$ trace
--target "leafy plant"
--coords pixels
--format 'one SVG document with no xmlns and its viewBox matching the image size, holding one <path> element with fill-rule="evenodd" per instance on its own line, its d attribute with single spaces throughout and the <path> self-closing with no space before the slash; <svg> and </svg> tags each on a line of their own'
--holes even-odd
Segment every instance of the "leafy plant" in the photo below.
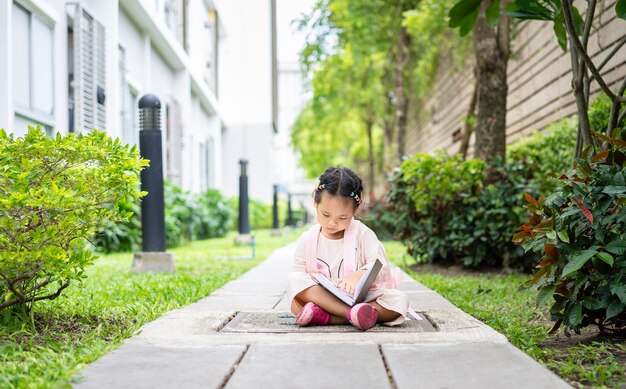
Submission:
<svg viewBox="0 0 626 389">
<path fill-rule="evenodd" d="M 536 189 L 528 183 L 532 173 L 530 166 L 521 162 L 503 164 L 497 160 L 488 167 L 479 159 L 463 161 L 459 156 L 450 157 L 441 152 L 433 156 L 419 154 L 404 162 L 391 180 L 391 187 L 387 200 L 389 216 L 385 219 L 395 236 L 401 239 L 412 256 L 434 262 L 457 263 L 468 267 L 491 266 L 503 266 L 529 269 L 532 258 L 510 242 L 510 236 L 525 216 L 525 210 L 519 205 L 522 191 Z M 490 177 L 491 181 L 485 181 L 485 177 Z"/>
<path fill-rule="evenodd" d="M 622 154 L 626 149 L 626 142 L 621 140 L 623 133 L 617 138 L 610 138 L 598 133 L 598 137 L 608 143 L 612 147 L 593 156 L 590 149 L 584 154 L 585 158 L 576 159 L 572 170 L 560 177 L 562 183 L 549 197 L 536 199 L 527 194 L 528 208 L 533 214 L 513 238 L 516 243 L 522 245 L 526 251 L 534 251 L 542 256 L 532 279 L 526 284 L 538 286 L 537 305 L 553 301 L 550 310 L 555 330 L 562 324 L 575 331 L 589 325 L 597 325 L 601 331 L 626 329 L 626 187 L 624 177 L 626 173 Z"/>
<path fill-rule="evenodd" d="M 65 288 L 86 278 L 85 268 L 93 263 L 95 257 L 85 244 L 98 228 L 108 223 L 128 219 L 132 214 L 119 207 L 121 201 L 128 198 L 137 199 L 143 194 L 137 190 L 139 181 L 138 172 L 149 163 L 140 158 L 137 149 L 123 144 L 118 139 L 113 140 L 104 133 L 95 131 L 87 135 L 57 134 L 56 138 L 50 138 L 39 128 L 30 127 L 24 138 L 17 138 L 0 129 L 0 310 L 20 304 L 27 312 L 35 301 L 57 298 Z"/>
<path fill-rule="evenodd" d="M 533 170 L 533 175 L 530 181 L 532 185 L 537 187 L 540 194 L 547 195 L 561 183 L 555 176 L 567 171 L 571 166 L 573 153 L 576 146 L 576 125 L 573 119 L 566 118 L 552 124 L 545 130 L 521 138 L 507 147 L 507 161 L 524 161 Z"/>
<path fill-rule="evenodd" d="M 115 223 L 109 223 L 106 227 L 99 229 L 92 241 L 96 248 L 106 253 L 129 251 L 135 251 L 140 249 L 142 240 L 141 231 L 141 221 L 140 216 L 141 208 L 139 202 L 134 199 L 125 199 L 118 204 L 119 209 L 133 213 L 127 220 L 119 221 Z"/>
</svg>

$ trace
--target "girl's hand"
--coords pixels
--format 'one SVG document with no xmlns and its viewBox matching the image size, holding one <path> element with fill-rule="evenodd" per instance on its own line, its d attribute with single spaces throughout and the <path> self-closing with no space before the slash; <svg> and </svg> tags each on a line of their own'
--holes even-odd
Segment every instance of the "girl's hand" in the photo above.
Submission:
<svg viewBox="0 0 626 389">
<path fill-rule="evenodd" d="M 350 294 L 354 294 L 355 288 L 356 285 L 365 272 L 365 270 L 361 270 L 352 273 L 336 281 L 336 286 L 344 291 Z"/>
</svg>

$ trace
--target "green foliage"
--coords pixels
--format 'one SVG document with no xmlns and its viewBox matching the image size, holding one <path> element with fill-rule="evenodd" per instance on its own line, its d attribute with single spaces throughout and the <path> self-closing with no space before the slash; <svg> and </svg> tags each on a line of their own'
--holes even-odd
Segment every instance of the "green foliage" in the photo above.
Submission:
<svg viewBox="0 0 626 389">
<path fill-rule="evenodd" d="M 556 177 L 570 168 L 576 144 L 576 122 L 572 119 L 563 119 L 550 125 L 547 129 L 519 139 L 507 147 L 507 161 L 523 161 L 531 166 L 534 173 L 530 183 L 539 188 L 539 194 L 546 195 L 559 185 L 559 181 Z"/>
<path fill-rule="evenodd" d="M 255 199 L 249 199 L 249 206 L 248 210 L 250 227 L 252 230 L 261 229 L 270 229 L 273 227 L 272 204 L 267 204 Z M 231 216 L 234 221 L 232 228 L 237 229 L 238 227 L 238 222 L 239 196 L 229 198 L 228 202 L 232 213 Z M 287 202 L 283 200 L 278 200 L 278 211 L 279 227 L 285 226 L 287 217 Z"/>
<path fill-rule="evenodd" d="M 428 268 L 423 269 L 405 268 L 409 275 L 440 294 L 462 310 L 485 323 L 497 331 L 505 335 L 512 344 L 554 372 L 575 387 L 614 388 L 622 387 L 626 382 L 626 367 L 620 357 L 626 350 L 622 339 L 598 338 L 591 342 L 584 341 L 580 343 L 573 339 L 568 342 L 558 335 L 550 337 L 546 323 L 550 319 L 546 307 L 534 307 L 535 293 L 531 290 L 519 290 L 518 286 L 524 282 L 525 277 L 521 275 L 506 275 L 463 272 L 462 274 L 447 276 L 431 273 Z M 383 242 L 392 261 L 402 265 L 401 253 L 403 249 L 398 242 Z"/>
<path fill-rule="evenodd" d="M 458 263 L 468 267 L 489 266 L 500 266 L 528 268 L 532 258 L 510 242 L 510 236 L 525 216 L 525 212 L 519 204 L 522 190 L 535 190 L 529 183 L 532 172 L 529 165 L 522 163 L 495 164 L 489 167 L 489 176 L 494 180 L 483 187 L 487 165 L 479 159 L 464 161 L 458 156 L 451 157 L 441 152 L 433 156 L 418 154 L 405 161 L 391 179 L 388 200 L 389 216 L 381 220 L 386 227 L 392 227 L 393 235 L 401 239 L 412 256 L 432 262 Z"/>
<path fill-rule="evenodd" d="M 232 233 L 224 237 L 188 243 L 171 250 L 176 260 L 176 273 L 129 273 L 132 256 L 126 253 L 102 256 L 87 271 L 89 275 L 82 288 L 70 288 L 57 299 L 37 304 L 34 320 L 36 326 L 14 321 L 4 321 L 0 314 L 0 388 L 63 388 L 71 386 L 74 377 L 86 364 L 94 361 L 121 344 L 123 340 L 132 336 L 145 324 L 174 309 L 181 308 L 205 297 L 231 280 L 235 279 L 268 257 L 274 250 L 287 244 L 299 236 L 300 231 L 287 232 L 281 237 L 271 236 L 269 230 L 257 231 L 256 258 L 251 260 L 226 261 L 217 257 L 249 255 L 250 247 L 234 245 Z"/>
<path fill-rule="evenodd" d="M 414 10 L 404 12 L 403 25 L 411 37 L 411 46 L 418 54 L 415 60 L 413 72 L 413 85 L 412 90 L 419 111 L 423 102 L 430 97 L 433 88 L 441 55 L 451 53 L 457 64 L 463 64 L 468 50 L 471 46 L 470 41 L 466 39 L 461 39 L 449 33 L 443 21 L 453 1 L 449 0 L 421 0 Z"/>
<path fill-rule="evenodd" d="M 138 199 L 142 195 L 137 189 L 139 181 L 138 173 L 149 162 L 140 158 L 137 150 L 109 137 L 103 132 L 95 131 L 87 135 L 57 134 L 56 138 L 49 138 L 40 128 L 30 128 L 24 138 L 15 138 L 0 129 L 0 279 L 0 310 L 18 304 L 29 310 L 35 301 L 57 298 L 69 284 L 81 282 L 85 277 L 85 268 L 92 264 L 95 258 L 86 245 L 86 239 L 91 238 L 98 228 L 106 224 L 127 219 L 132 215 L 118 206 L 123 199 Z"/>
<path fill-rule="evenodd" d="M 626 0 L 618 0 L 615 5 L 615 10 L 617 17 L 626 20 Z"/>
<path fill-rule="evenodd" d="M 121 201 L 118 205 L 120 209 L 133 214 L 126 220 L 119 221 L 116 223 L 111 223 L 104 228 L 98 230 L 92 242 L 97 249 L 106 253 L 130 251 L 138 251 L 141 247 L 142 240 L 141 231 L 141 220 L 140 216 L 141 210 L 140 203 L 131 199 L 126 199 Z"/>
<path fill-rule="evenodd" d="M 473 28 L 476 22 L 482 0 L 461 0 L 453 6 L 448 15 L 449 17 L 449 27 L 454 28 L 459 27 L 459 32 L 461 36 L 467 35 Z"/>
<path fill-rule="evenodd" d="M 510 17 L 522 20 L 540 20 L 553 22 L 553 29 L 559 44 L 564 51 L 566 51 L 568 39 L 566 29 L 565 20 L 565 16 L 561 2 L 556 0 L 542 1 L 515 0 L 508 5 L 506 14 Z M 581 15 L 578 9 L 572 5 L 574 27 L 579 35 L 582 33 L 582 27 L 584 23 Z"/>
<path fill-rule="evenodd" d="M 608 125 L 610 112 L 612 103 L 610 99 L 603 92 L 589 105 L 589 116 L 590 126 L 593 131 L 602 133 L 606 133 Z M 626 134 L 626 122 L 622 122 L 618 128 L 622 134 Z"/>
<path fill-rule="evenodd" d="M 549 197 L 537 199 L 527 196 L 532 215 L 513 238 L 527 250 L 539 253 L 543 256 L 529 285 L 537 285 L 539 292 L 537 299 L 538 304 L 552 301 L 550 311 L 557 327 L 562 323 L 569 329 L 577 330 L 588 325 L 595 325 L 602 329 L 626 329 L 626 207 L 626 187 L 624 178 L 626 171 L 623 164 L 615 163 L 617 155 L 626 151 L 626 142 L 605 137 L 614 147 L 610 150 L 605 150 L 594 156 L 587 152 L 586 158 L 577 159 L 572 170 L 560 177 L 562 183 Z"/>
<path fill-rule="evenodd" d="M 309 178 L 317 177 L 328 165 L 349 165 L 364 176 L 369 178 L 369 168 L 374 165 L 372 174 L 380 172 L 386 152 L 389 161 L 395 157 L 394 117 L 399 99 L 396 88 L 398 72 L 402 71 L 406 96 L 411 95 L 418 113 L 431 90 L 440 54 L 460 51 L 462 46 L 457 38 L 448 36 L 441 22 L 452 1 L 416 0 L 327 0 L 318 2 L 314 10 L 300 21 L 300 28 L 308 33 L 307 45 L 301 53 L 301 62 L 306 70 L 312 73 L 311 81 L 312 99 L 302 110 L 292 129 L 292 143 L 299 156 L 300 163 Z M 404 45 L 404 38 L 408 43 L 404 53 L 397 53 L 400 40 Z M 385 143 L 383 130 L 387 135 Z M 403 28 L 408 34 L 402 34 Z M 370 157 L 374 163 L 370 166 Z"/>
<path fill-rule="evenodd" d="M 230 205 L 217 190 L 209 190 L 199 194 L 192 194 L 165 180 L 164 189 L 166 243 L 169 248 L 174 247 L 185 241 L 197 240 L 223 236 L 230 230 L 233 222 L 233 212 L 230 208 Z M 110 225 L 103 229 L 99 230 L 93 242 L 98 249 L 107 253 L 126 251 L 136 251 L 140 249 L 142 241 L 141 228 L 141 208 L 139 203 L 126 200 L 117 205 L 123 209 L 132 211 L 133 215 L 128 220 Z"/>
<path fill-rule="evenodd" d="M 480 191 L 484 177 L 485 163 L 478 159 L 463 161 L 459 155 L 449 156 L 444 151 L 437 151 L 434 156 L 426 154 L 416 154 L 402 163 L 400 167 L 404 180 L 411 184 L 408 193 L 416 209 L 419 214 L 429 213 L 432 208 L 438 213 L 446 213 L 456 204 L 456 200 L 460 198 L 468 198 L 474 196 Z"/>
</svg>

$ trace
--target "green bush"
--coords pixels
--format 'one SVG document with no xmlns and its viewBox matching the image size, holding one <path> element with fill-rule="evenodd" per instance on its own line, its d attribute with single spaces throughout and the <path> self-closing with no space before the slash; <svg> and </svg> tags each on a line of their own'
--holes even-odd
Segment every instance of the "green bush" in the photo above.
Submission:
<svg viewBox="0 0 626 389">
<path fill-rule="evenodd" d="M 392 176 L 387 201 L 389 214 L 379 219 L 379 223 L 390 229 L 395 237 L 401 239 L 408 249 L 409 254 L 421 260 L 432 262 L 457 263 L 468 267 L 499 266 L 529 268 L 532 257 L 510 242 L 510 237 L 527 213 L 520 205 L 520 197 L 523 190 L 534 191 L 528 182 L 532 172 L 529 166 L 523 163 L 496 164 L 486 169 L 485 162 L 476 159 L 464 161 L 458 156 L 451 157 L 440 152 L 433 156 L 418 154 L 404 162 Z M 484 183 L 486 172 L 493 181 Z"/>
<path fill-rule="evenodd" d="M 141 209 L 140 204 L 132 199 L 125 199 L 118 204 L 119 209 L 133 214 L 127 220 L 123 220 L 116 223 L 111 223 L 97 232 L 92 242 L 97 249 L 106 253 L 119 252 L 138 251 L 141 247 L 142 240 L 141 231 L 141 222 L 140 215 Z"/>
<path fill-rule="evenodd" d="M 528 284 L 537 285 L 539 292 L 537 298 L 538 305 L 553 301 L 550 310 L 552 319 L 556 321 L 555 329 L 561 324 L 576 331 L 588 325 L 597 325 L 601 331 L 608 329 L 619 330 L 626 329 L 626 191 L 625 180 L 626 170 L 623 164 L 614 162 L 617 155 L 626 150 L 626 141 L 602 137 L 617 147 L 603 151 L 591 158 L 591 151 L 583 158 L 576 161 L 572 170 L 560 177 L 561 184 L 549 197 L 537 199 L 527 195 L 528 207 L 533 214 L 513 238 L 527 250 L 539 253 L 542 257 L 536 268 L 536 272 Z"/>
<path fill-rule="evenodd" d="M 256 229 L 269 229 L 273 228 L 272 204 L 267 204 L 255 199 L 249 199 L 249 209 L 248 207 L 250 228 L 253 230 Z M 238 228 L 238 223 L 239 197 L 235 196 L 228 200 L 229 205 L 232 212 L 232 217 L 234 221 L 232 226 L 236 231 Z M 286 225 L 287 213 L 287 202 L 279 199 L 278 202 L 278 211 L 279 227 L 282 227 Z M 297 217 L 295 211 L 293 214 L 294 219 Z M 303 218 L 303 215 L 298 216 Z"/>
<path fill-rule="evenodd" d="M 376 233 L 377 237 L 381 240 L 393 240 L 396 227 L 395 213 L 389 211 L 391 204 L 387 202 L 385 198 L 368 200 L 366 207 L 362 208 L 357 216 L 365 224 Z"/>
<path fill-rule="evenodd" d="M 523 161 L 531 166 L 533 173 L 531 183 L 539 188 L 539 193 L 545 195 L 551 192 L 559 183 L 558 179 L 552 177 L 552 175 L 559 175 L 569 169 L 572 163 L 576 144 L 576 123 L 574 119 L 566 118 L 552 124 L 542 132 L 536 132 L 532 135 L 521 138 L 507 147 L 507 161 Z"/>
<path fill-rule="evenodd" d="M 55 298 L 72 283 L 80 282 L 86 277 L 85 268 L 94 262 L 95 257 L 86 244 L 86 239 L 91 238 L 98 228 L 106 224 L 127 219 L 131 214 L 118 206 L 123 199 L 138 199 L 142 194 L 137 190 L 139 181 L 138 173 L 149 162 L 141 159 L 135 147 L 130 147 L 108 137 L 105 133 L 96 131 L 86 135 L 71 134 L 49 138 L 40 128 L 30 128 L 24 138 L 16 138 L 0 129 L 0 232 L 0 309 L 18 305 L 29 311 L 35 301 Z"/>
<path fill-rule="evenodd" d="M 603 93 L 591 103 L 589 109 L 589 120 L 591 129 L 596 132 L 605 133 L 607 129 L 611 106 L 611 100 Z M 617 129 L 623 134 L 626 134 L 626 121 L 623 121 Z"/>
<path fill-rule="evenodd" d="M 195 195 L 183 190 L 165 180 L 164 187 L 166 241 L 167 247 L 174 247 L 185 241 L 211 238 L 224 236 L 230 229 L 233 221 L 230 206 L 218 190 L 211 190 Z M 131 211 L 135 214 L 129 220 L 110 225 L 100 230 L 94 239 L 94 243 L 98 249 L 105 252 L 133 251 L 140 250 L 142 241 L 141 230 L 141 208 L 139 203 L 126 200 L 117 205 L 121 208 Z"/>
<path fill-rule="evenodd" d="M 197 196 L 197 201 L 199 205 L 199 211 L 202 215 L 201 220 L 197 228 L 195 239 L 204 239 L 224 236 L 232 227 L 233 221 L 229 204 L 218 190 L 209 190 Z"/>
</svg>

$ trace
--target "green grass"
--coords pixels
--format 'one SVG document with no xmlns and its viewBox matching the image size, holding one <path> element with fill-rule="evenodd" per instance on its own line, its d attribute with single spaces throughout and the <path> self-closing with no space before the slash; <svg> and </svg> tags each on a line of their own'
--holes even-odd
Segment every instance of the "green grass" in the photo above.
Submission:
<svg viewBox="0 0 626 389">
<path fill-rule="evenodd" d="M 623 339 L 588 339 L 578 342 L 567 339 L 562 333 L 557 336 L 547 334 L 553 324 L 546 307 L 536 308 L 535 303 L 536 293 L 532 290 L 519 290 L 519 286 L 528 279 L 524 275 L 473 275 L 445 276 L 437 274 L 417 273 L 409 267 L 411 260 L 404 254 L 405 248 L 398 242 L 385 242 L 385 247 L 391 260 L 402 267 L 414 278 L 428 287 L 438 292 L 458 307 L 505 335 L 511 343 L 577 387 L 591 387 L 595 388 L 624 387 L 626 383 L 626 347 Z"/>
<path fill-rule="evenodd" d="M 121 344 L 124 339 L 130 337 L 144 324 L 155 319 L 166 312 L 189 304 L 206 296 L 268 257 L 272 251 L 296 239 L 302 231 L 288 231 L 281 237 L 271 237 L 269 230 L 254 231 L 256 239 L 256 258 L 252 260 L 218 259 L 224 256 L 246 256 L 251 254 L 250 246 L 235 246 L 233 242 L 234 232 L 223 238 L 194 242 L 167 251 L 174 254 L 176 270 L 174 274 L 131 274 L 132 253 L 117 254 L 102 256 L 88 270 L 88 277 L 83 287 L 69 287 L 57 300 L 38 302 L 34 310 L 35 328 L 30 324 L 30 320 L 20 321 L 0 317 L 0 387 L 37 388 L 49 388 L 68 387 L 70 378 L 83 367 Z"/>
</svg>

